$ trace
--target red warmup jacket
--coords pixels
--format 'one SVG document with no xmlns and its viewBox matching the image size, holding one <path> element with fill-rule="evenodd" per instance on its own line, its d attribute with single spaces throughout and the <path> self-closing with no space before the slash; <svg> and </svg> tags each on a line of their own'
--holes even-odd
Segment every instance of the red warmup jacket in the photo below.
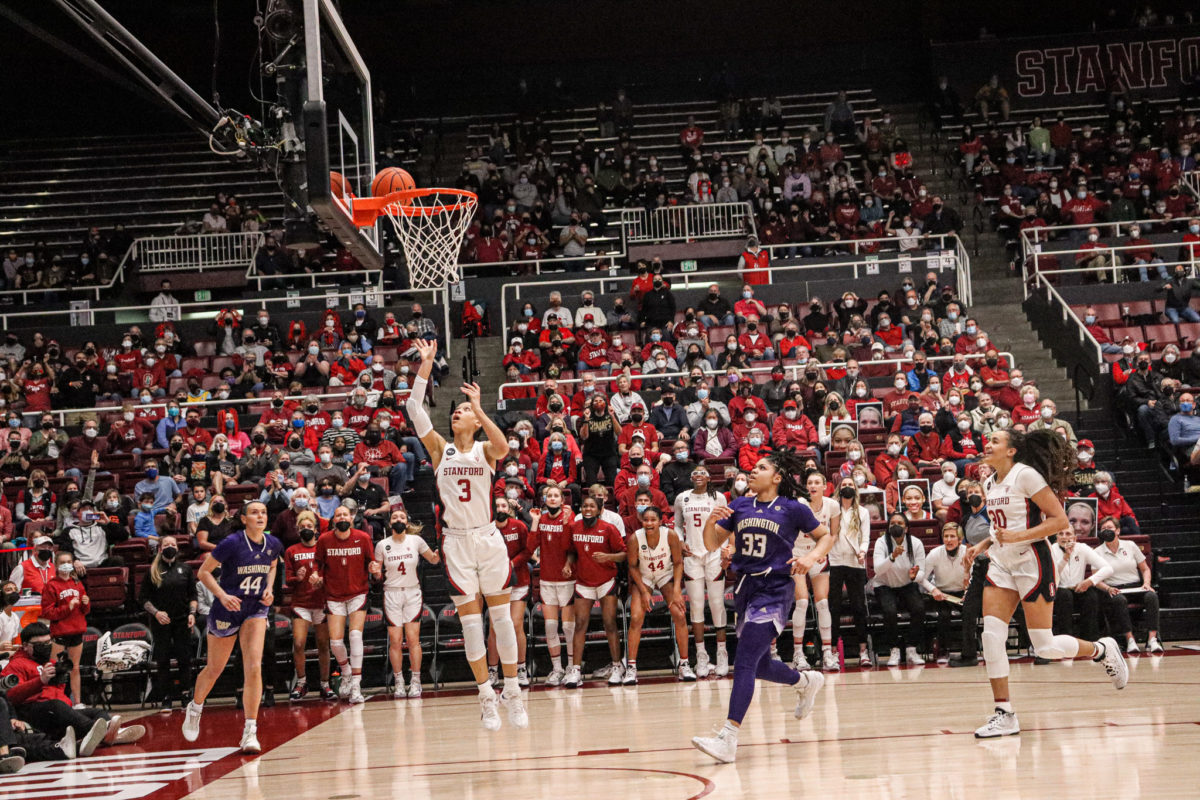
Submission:
<svg viewBox="0 0 1200 800">
<path fill-rule="evenodd" d="M 755 448 L 748 443 L 742 445 L 739 450 L 738 457 L 738 464 L 740 469 L 748 472 L 753 469 L 759 460 L 772 452 L 772 447 L 765 445 Z"/>
<path fill-rule="evenodd" d="M 801 449 L 815 447 L 819 437 L 815 427 L 810 419 L 801 413 L 792 421 L 781 415 L 777 417 L 773 426 L 770 439 L 776 447 L 791 447 Z"/>
<path fill-rule="evenodd" d="M 521 521 L 510 517 L 496 527 L 505 540 L 513 578 L 513 585 L 518 587 L 531 585 L 530 572 L 527 565 L 532 555 L 528 545 L 529 533 L 527 526 Z"/>
<path fill-rule="evenodd" d="M 89 602 L 85 587 L 76 578 L 62 579 L 56 576 L 52 578 L 45 584 L 42 594 L 42 616 L 50 621 L 51 635 L 55 637 L 83 634 L 87 627 L 86 614 Z M 79 601 L 74 608 L 69 607 L 73 600 Z"/>
<path fill-rule="evenodd" d="M 30 703 L 58 700 L 70 706 L 72 702 L 66 694 L 62 686 L 56 685 L 44 685 L 41 679 L 41 665 L 37 664 L 23 649 L 18 649 L 12 656 L 7 665 L 0 671 L 0 675 L 16 675 L 21 683 L 9 690 L 6 696 L 8 701 L 15 707 Z"/>
<path fill-rule="evenodd" d="M 315 585 L 310 582 L 309 578 L 313 571 L 316 549 L 315 542 L 311 547 L 301 543 L 295 544 L 287 549 L 284 556 L 285 566 L 285 583 L 292 591 L 292 608 L 315 609 L 323 609 L 325 605 L 325 593 L 323 583 Z"/>
<path fill-rule="evenodd" d="M 934 430 L 928 434 L 918 433 L 911 436 L 907 444 L 906 453 L 909 459 L 916 463 L 920 461 L 933 461 L 947 456 L 942 450 L 942 440 Z"/>
<path fill-rule="evenodd" d="M 1095 492 L 1090 493 L 1087 497 L 1095 497 L 1098 501 L 1098 519 L 1111 516 L 1119 520 L 1124 516 L 1132 517 L 1136 523 L 1137 519 L 1132 509 L 1115 486 L 1111 486 L 1107 498 L 1101 497 Z"/>
</svg>

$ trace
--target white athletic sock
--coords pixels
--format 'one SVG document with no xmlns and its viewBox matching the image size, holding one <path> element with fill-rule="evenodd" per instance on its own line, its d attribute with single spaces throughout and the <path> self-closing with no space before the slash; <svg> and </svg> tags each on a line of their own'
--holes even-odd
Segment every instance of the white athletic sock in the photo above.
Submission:
<svg viewBox="0 0 1200 800">
<path fill-rule="evenodd" d="M 252 731 L 257 729 L 257 723 L 255 719 L 246 719 L 244 723 L 244 731 Z"/>
<path fill-rule="evenodd" d="M 403 685 L 403 672 L 394 672 L 394 677 L 395 685 L 399 686 Z"/>
<path fill-rule="evenodd" d="M 495 692 L 490 680 L 486 680 L 482 683 L 478 684 L 478 693 L 482 696 L 494 696 Z"/>
<path fill-rule="evenodd" d="M 726 642 L 722 641 L 717 641 L 717 650 L 718 654 L 727 652 Z"/>
<path fill-rule="evenodd" d="M 552 664 L 554 670 L 562 670 L 562 663 L 561 654 L 552 656 Z"/>
<path fill-rule="evenodd" d="M 1008 713 L 1013 713 L 1013 708 L 1011 703 L 1007 701 L 998 701 L 995 703 L 995 707 Z"/>
<path fill-rule="evenodd" d="M 506 695 L 512 696 L 520 693 L 521 689 L 517 678 L 515 677 L 505 677 L 504 682 L 503 693 Z"/>
<path fill-rule="evenodd" d="M 723 726 L 723 731 L 728 735 L 736 739 L 738 732 L 739 728 L 727 720 Z"/>
<path fill-rule="evenodd" d="M 802 642 L 803 640 L 809 604 L 809 598 L 804 598 L 796 601 L 791 618 L 793 627 L 793 639 L 797 642 Z"/>
</svg>

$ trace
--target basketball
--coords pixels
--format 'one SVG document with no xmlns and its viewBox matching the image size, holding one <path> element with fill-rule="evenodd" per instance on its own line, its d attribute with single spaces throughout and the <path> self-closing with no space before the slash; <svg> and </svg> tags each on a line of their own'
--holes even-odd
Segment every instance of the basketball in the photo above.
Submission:
<svg viewBox="0 0 1200 800">
<path fill-rule="evenodd" d="M 379 171 L 372 182 L 371 190 L 374 197 L 383 197 L 394 192 L 417 188 L 416 184 L 410 173 L 403 169 L 396 167 L 387 167 Z"/>
<path fill-rule="evenodd" d="M 334 171 L 330 171 L 330 188 L 331 194 L 335 197 L 341 198 L 347 196 L 354 197 L 353 191 L 341 173 Z"/>
</svg>

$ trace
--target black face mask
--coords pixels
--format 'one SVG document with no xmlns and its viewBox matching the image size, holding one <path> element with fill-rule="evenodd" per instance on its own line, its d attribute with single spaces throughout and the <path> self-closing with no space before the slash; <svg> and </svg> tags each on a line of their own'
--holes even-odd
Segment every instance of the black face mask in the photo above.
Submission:
<svg viewBox="0 0 1200 800">
<path fill-rule="evenodd" d="M 300 448 L 302 441 L 298 438 L 293 438 L 289 440 L 289 447 L 296 449 Z"/>
<path fill-rule="evenodd" d="M 166 547 L 161 550 L 162 558 L 167 561 L 174 561 L 178 554 L 178 548 L 172 547 Z"/>
<path fill-rule="evenodd" d="M 213 513 L 219 514 L 225 512 L 226 508 L 226 503 L 218 501 L 211 503 L 210 507 Z"/>
<path fill-rule="evenodd" d="M 382 438 L 380 431 L 368 431 L 365 437 L 365 441 L 369 444 L 378 444 Z"/>
<path fill-rule="evenodd" d="M 37 550 L 36 556 L 38 560 L 44 563 L 49 561 L 53 555 L 53 551 L 49 550 Z"/>
<path fill-rule="evenodd" d="M 332 496 L 334 493 L 334 488 L 329 486 L 325 486 L 320 488 L 319 493 L 323 496 Z"/>
<path fill-rule="evenodd" d="M 905 530 L 903 526 L 897 524 L 893 524 L 888 526 L 887 532 L 889 536 L 894 539 L 904 536 Z"/>
<path fill-rule="evenodd" d="M 509 518 L 509 514 L 505 512 L 495 511 L 495 520 L 501 523 L 505 522 Z"/>
<path fill-rule="evenodd" d="M 594 527 L 598 521 L 598 516 L 582 516 L 582 520 L 585 527 Z"/>
<path fill-rule="evenodd" d="M 283 404 L 283 400 L 277 399 L 272 401 L 271 406 L 276 409 L 282 408 Z M 194 387 L 198 390 L 198 386 Z"/>
<path fill-rule="evenodd" d="M 840 488 L 839 495 L 844 499 L 852 499 L 855 495 L 855 489 L 852 487 L 847 486 Z"/>
<path fill-rule="evenodd" d="M 44 664 L 50 662 L 52 651 L 52 642 L 37 642 L 32 644 L 32 651 L 31 655 L 33 660 L 39 664 Z"/>
<path fill-rule="evenodd" d="M 10 592 L 3 595 L 3 602 L 5 606 L 15 606 L 20 598 L 20 592 Z"/>
<path fill-rule="evenodd" d="M 334 527 L 340 532 L 345 532 L 349 530 L 351 526 L 350 522 L 345 520 L 341 520 L 334 523 Z"/>
<path fill-rule="evenodd" d="M 32 483 L 33 488 L 38 489 L 44 488 L 45 484 L 45 481 L 41 479 L 35 479 Z"/>
<path fill-rule="evenodd" d="M 973 509 L 977 509 L 983 506 L 983 498 L 979 495 L 972 495 L 968 497 L 968 505 Z"/>
<path fill-rule="evenodd" d="M 395 521 L 390 523 L 391 530 L 396 533 L 401 533 L 406 532 L 407 528 L 407 523 L 400 521 Z"/>
<path fill-rule="evenodd" d="M 1116 538 L 1116 532 L 1111 529 L 1101 529 L 1098 533 L 1098 537 L 1101 542 L 1106 543 L 1114 541 Z"/>
<path fill-rule="evenodd" d="M 638 467 L 643 463 L 644 459 L 641 457 L 630 457 L 629 460 L 631 466 L 636 469 Z"/>
<path fill-rule="evenodd" d="M 253 444 L 258 445 L 262 445 L 265 441 L 265 437 L 261 434 L 257 434 L 252 437 Z"/>
<path fill-rule="evenodd" d="M 927 434 L 933 431 L 933 425 L 920 425 L 920 432 Z"/>
<path fill-rule="evenodd" d="M 313 541 L 316 537 L 316 531 L 311 528 L 300 528 L 299 533 L 301 540 L 307 543 Z"/>
</svg>

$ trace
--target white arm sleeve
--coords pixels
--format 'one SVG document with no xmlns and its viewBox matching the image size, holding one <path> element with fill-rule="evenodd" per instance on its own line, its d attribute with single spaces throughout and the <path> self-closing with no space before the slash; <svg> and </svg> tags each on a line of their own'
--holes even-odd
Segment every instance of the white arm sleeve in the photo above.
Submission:
<svg viewBox="0 0 1200 800">
<path fill-rule="evenodd" d="M 423 401 L 427 390 L 427 380 L 419 374 L 414 381 L 412 390 L 406 402 L 406 410 L 418 438 L 422 439 L 433 431 L 432 423 L 423 405 Z"/>
</svg>

